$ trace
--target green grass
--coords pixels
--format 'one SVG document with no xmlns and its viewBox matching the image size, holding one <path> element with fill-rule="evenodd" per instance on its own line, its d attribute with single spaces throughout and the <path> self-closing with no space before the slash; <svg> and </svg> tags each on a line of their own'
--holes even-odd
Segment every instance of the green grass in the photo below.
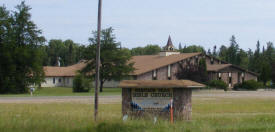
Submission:
<svg viewBox="0 0 275 132">
<path fill-rule="evenodd" d="M 39 89 L 34 92 L 33 96 L 93 96 L 94 94 L 94 87 L 90 92 L 76 93 L 72 92 L 72 88 L 58 87 L 54 87 L 52 88 L 43 88 Z M 103 88 L 103 92 L 101 93 L 98 94 L 102 96 L 111 95 L 121 95 L 121 88 Z M 27 97 L 31 95 L 29 94 L 8 94 L 2 95 L 0 93 L 0 97 Z"/>
<path fill-rule="evenodd" d="M 152 120 L 129 120 L 125 122 L 122 121 L 121 108 L 121 104 L 101 104 L 99 107 L 99 119 L 96 124 L 93 120 L 93 105 L 89 104 L 65 103 L 39 104 L 0 104 L 0 132 L 183 132 L 245 132 L 270 132 L 275 131 L 275 99 L 253 98 L 223 98 L 221 97 L 213 99 L 208 99 L 196 97 L 193 100 L 193 117 L 191 121 L 176 121 L 175 124 L 171 124 L 166 120 L 159 120 L 155 125 Z"/>
</svg>

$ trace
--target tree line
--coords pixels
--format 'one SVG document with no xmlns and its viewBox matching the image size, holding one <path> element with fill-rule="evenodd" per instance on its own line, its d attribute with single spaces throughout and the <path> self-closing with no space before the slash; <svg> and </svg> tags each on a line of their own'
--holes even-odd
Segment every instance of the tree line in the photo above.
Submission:
<svg viewBox="0 0 275 132">
<path fill-rule="evenodd" d="M 7 10 L 4 6 L 0 6 L 0 88 L 0 93 L 23 93 L 28 91 L 28 86 L 33 85 L 39 85 L 44 79 L 43 66 L 56 66 L 60 62 L 61 66 L 73 65 L 81 60 L 93 60 L 95 57 L 95 48 L 97 40 L 94 31 L 93 36 L 89 39 L 90 45 L 85 45 L 76 43 L 71 40 L 52 39 L 47 42 L 42 33 L 42 32 L 31 19 L 30 7 L 23 2 L 20 3 L 14 11 Z M 255 51 L 241 49 L 236 41 L 235 36 L 232 36 L 229 42 L 229 46 L 222 45 L 219 49 L 215 46 L 207 51 L 201 46 L 192 45 L 183 47 L 180 43 L 178 49 L 181 53 L 202 52 L 228 62 L 250 70 L 260 74 L 260 80 L 266 84 L 269 80 L 273 80 L 275 83 L 275 51 L 273 43 L 269 42 L 265 45 L 261 45 L 259 41 L 257 42 Z M 102 30 L 101 40 L 102 45 L 101 54 L 102 52 L 101 62 L 103 67 L 101 73 L 103 78 L 101 78 L 101 84 L 108 80 L 114 79 L 120 79 L 126 76 L 132 69 L 132 64 L 126 63 L 130 60 L 131 56 L 142 55 L 157 55 L 163 48 L 155 44 L 149 44 L 144 47 L 139 47 L 130 49 L 122 47 L 121 43 L 117 42 L 112 28 Z M 93 67 L 92 63 L 90 68 L 86 68 L 83 72 L 91 72 Z"/>
<path fill-rule="evenodd" d="M 258 42 L 257 40 L 255 52 L 250 49 L 246 50 L 245 50 L 239 47 L 239 45 L 236 40 L 235 36 L 233 35 L 230 40 L 229 46 L 228 47 L 224 45 L 220 46 L 219 50 L 217 50 L 217 46 L 214 46 L 212 50 L 208 49 L 207 54 L 211 56 L 213 56 L 230 63 L 259 74 L 259 80 L 263 82 L 265 86 L 268 81 L 273 80 L 274 83 L 275 81 L 275 66 L 274 68 L 275 62 L 275 50 L 274 46 L 272 42 L 268 42 L 264 45 L 265 44 L 261 45 L 259 40 Z"/>
<path fill-rule="evenodd" d="M 44 43 L 46 39 L 42 36 L 42 32 L 37 27 L 31 19 L 30 21 L 31 15 L 28 10 L 32 9 L 23 2 L 17 6 L 15 11 L 9 11 L 3 6 L 0 7 L 0 93 L 24 93 L 28 91 L 28 86 L 35 84 L 39 84 L 43 79 L 44 72 L 43 71 L 41 53 L 41 47 Z"/>
</svg>

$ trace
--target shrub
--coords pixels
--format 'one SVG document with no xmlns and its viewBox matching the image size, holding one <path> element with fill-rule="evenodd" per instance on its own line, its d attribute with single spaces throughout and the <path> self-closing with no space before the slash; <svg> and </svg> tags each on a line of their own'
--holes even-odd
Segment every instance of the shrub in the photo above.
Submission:
<svg viewBox="0 0 275 132">
<path fill-rule="evenodd" d="M 92 86 L 91 80 L 86 78 L 84 75 L 80 74 L 78 74 L 78 75 L 74 77 L 73 86 L 73 92 L 89 92 Z"/>
<path fill-rule="evenodd" d="M 224 81 L 220 80 L 212 80 L 208 82 L 208 86 L 212 88 L 223 89 L 226 91 L 227 91 L 228 86 Z"/>
<path fill-rule="evenodd" d="M 249 90 L 256 90 L 263 86 L 263 84 L 254 80 L 250 80 L 246 81 L 242 82 L 244 83 L 234 85 L 234 90 L 242 90 L 240 89 Z"/>
</svg>

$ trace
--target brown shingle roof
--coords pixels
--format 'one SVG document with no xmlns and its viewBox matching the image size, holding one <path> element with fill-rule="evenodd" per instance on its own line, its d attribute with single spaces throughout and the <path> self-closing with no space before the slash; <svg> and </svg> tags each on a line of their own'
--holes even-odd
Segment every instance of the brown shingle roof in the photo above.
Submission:
<svg viewBox="0 0 275 132">
<path fill-rule="evenodd" d="M 47 66 L 43 67 L 45 74 L 46 77 L 55 77 L 66 76 L 71 77 L 76 75 L 78 73 L 76 72 L 82 69 L 86 66 L 86 62 L 84 61 L 81 62 L 77 64 L 65 67 L 59 67 Z"/>
<path fill-rule="evenodd" d="M 207 71 L 215 71 L 216 72 L 227 67 L 231 66 L 231 64 L 215 64 L 211 65 L 213 64 L 208 64 L 207 67 Z"/>
<path fill-rule="evenodd" d="M 122 80 L 119 86 L 119 87 L 124 88 L 202 88 L 206 86 L 204 85 L 193 81 L 187 80 L 124 80 L 123 82 Z"/>
<path fill-rule="evenodd" d="M 242 71 L 247 72 L 256 76 L 260 76 L 256 73 L 254 72 L 252 72 L 248 70 L 232 64 L 213 64 L 215 65 L 208 64 L 207 67 L 207 71 L 218 72 L 218 71 L 223 69 L 227 67 L 237 68 L 238 69 Z"/>
<path fill-rule="evenodd" d="M 131 62 L 135 62 L 134 67 L 136 69 L 132 75 L 138 75 L 151 71 L 155 69 L 160 68 L 167 65 L 175 63 L 188 58 L 201 54 L 202 53 L 186 53 L 182 54 L 178 54 L 167 56 L 152 55 L 138 56 L 133 56 Z"/>
</svg>

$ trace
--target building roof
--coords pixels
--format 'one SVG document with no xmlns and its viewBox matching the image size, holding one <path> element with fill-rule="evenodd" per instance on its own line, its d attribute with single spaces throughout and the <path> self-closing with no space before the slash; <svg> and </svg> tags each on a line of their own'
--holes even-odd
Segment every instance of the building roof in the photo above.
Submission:
<svg viewBox="0 0 275 132">
<path fill-rule="evenodd" d="M 86 61 L 81 61 L 80 63 L 73 65 L 65 67 L 49 66 L 47 66 L 43 67 L 45 74 L 46 77 L 66 77 L 64 76 L 70 77 L 75 76 L 77 73 L 77 71 L 82 70 L 86 65 Z"/>
<path fill-rule="evenodd" d="M 119 87 L 124 88 L 202 88 L 206 86 L 204 85 L 193 81 L 187 80 L 123 80 L 125 81 L 121 81 Z"/>
<path fill-rule="evenodd" d="M 131 74 L 134 75 L 139 75 L 147 72 L 152 71 L 155 69 L 157 69 L 168 65 L 173 64 L 182 60 L 201 54 L 202 53 L 185 53 L 183 54 L 176 54 L 168 56 L 151 55 L 139 56 L 133 56 L 132 60 L 130 61 L 135 63 L 134 65 L 135 71 Z"/>
<path fill-rule="evenodd" d="M 211 64 L 213 65 L 209 64 L 207 66 L 207 71 L 216 72 L 217 72 L 225 68 L 230 67 L 238 69 L 242 71 L 247 72 L 253 75 L 258 76 L 259 76 L 258 73 L 253 72 L 248 70 L 232 64 Z"/>
<path fill-rule="evenodd" d="M 178 54 L 167 56 L 151 55 L 137 56 L 133 56 L 131 60 L 131 62 L 134 62 L 134 66 L 135 70 L 131 75 L 139 75 L 153 70 L 159 68 L 169 65 L 194 56 L 201 54 L 202 53 L 185 53 L 183 54 Z M 49 66 L 45 66 L 44 68 L 45 76 L 49 77 L 68 76 L 75 76 L 77 73 L 77 71 L 81 70 L 87 65 L 87 61 L 83 61 L 79 63 L 74 65 L 65 67 Z"/>
<path fill-rule="evenodd" d="M 212 71 L 216 72 L 227 67 L 231 66 L 231 64 L 208 64 L 207 67 L 207 71 Z"/>
</svg>

